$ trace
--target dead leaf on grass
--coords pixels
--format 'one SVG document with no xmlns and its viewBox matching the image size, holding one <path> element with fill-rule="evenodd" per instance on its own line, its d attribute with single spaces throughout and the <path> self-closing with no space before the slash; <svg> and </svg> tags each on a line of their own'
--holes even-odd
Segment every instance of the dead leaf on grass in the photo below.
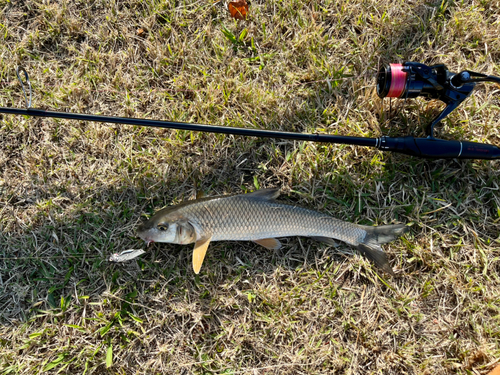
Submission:
<svg viewBox="0 0 500 375">
<path fill-rule="evenodd" d="M 249 7 L 247 1 L 245 0 L 239 0 L 237 1 L 229 2 L 228 7 L 228 9 L 230 13 L 233 18 L 241 20 L 245 20 L 246 19 Z"/>
<path fill-rule="evenodd" d="M 487 374 L 488 375 L 500 375 L 500 365 L 496 367 L 493 370 Z"/>
</svg>

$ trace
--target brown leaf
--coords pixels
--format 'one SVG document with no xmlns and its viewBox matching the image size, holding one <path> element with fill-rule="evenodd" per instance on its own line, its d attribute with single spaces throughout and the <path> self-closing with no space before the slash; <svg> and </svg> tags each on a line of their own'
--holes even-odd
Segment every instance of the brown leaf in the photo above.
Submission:
<svg viewBox="0 0 500 375">
<path fill-rule="evenodd" d="M 145 30 L 142 28 L 138 28 L 136 32 L 139 37 L 144 37 L 145 35 Z"/>
<path fill-rule="evenodd" d="M 233 18 L 241 20 L 245 20 L 246 19 L 249 7 L 246 0 L 239 0 L 237 1 L 229 2 L 228 7 L 228 9 L 230 13 Z"/>
<path fill-rule="evenodd" d="M 492 371 L 487 374 L 488 375 L 499 375 L 500 373 L 500 365 L 499 365 L 492 370 Z"/>
</svg>

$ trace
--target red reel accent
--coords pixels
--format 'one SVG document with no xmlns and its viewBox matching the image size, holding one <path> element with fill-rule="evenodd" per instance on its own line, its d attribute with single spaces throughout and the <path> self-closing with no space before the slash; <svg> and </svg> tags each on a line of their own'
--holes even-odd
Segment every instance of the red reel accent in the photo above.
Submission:
<svg viewBox="0 0 500 375">
<path fill-rule="evenodd" d="M 386 97 L 400 97 L 403 93 L 405 89 L 407 78 L 407 73 L 403 71 L 403 64 L 390 64 L 391 70 L 391 82 L 389 91 Z"/>
</svg>

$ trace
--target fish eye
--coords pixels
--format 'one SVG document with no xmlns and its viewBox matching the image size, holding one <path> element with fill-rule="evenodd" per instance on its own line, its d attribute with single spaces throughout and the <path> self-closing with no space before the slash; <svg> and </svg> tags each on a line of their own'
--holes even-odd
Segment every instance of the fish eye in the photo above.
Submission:
<svg viewBox="0 0 500 375">
<path fill-rule="evenodd" d="M 167 231 L 168 229 L 168 224 L 166 223 L 161 223 L 157 225 L 158 229 L 162 231 Z"/>
</svg>

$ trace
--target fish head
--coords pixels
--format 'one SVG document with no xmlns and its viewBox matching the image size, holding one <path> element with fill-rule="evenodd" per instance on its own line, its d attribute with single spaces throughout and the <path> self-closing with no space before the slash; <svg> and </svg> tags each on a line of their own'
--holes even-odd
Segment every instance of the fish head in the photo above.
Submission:
<svg viewBox="0 0 500 375">
<path fill-rule="evenodd" d="M 147 221 L 138 226 L 137 233 L 138 237 L 146 241 L 148 245 L 153 242 L 160 242 L 182 244 L 186 244 L 194 242 L 197 240 L 196 230 L 192 224 L 186 219 L 177 215 L 160 210 Z"/>
</svg>

